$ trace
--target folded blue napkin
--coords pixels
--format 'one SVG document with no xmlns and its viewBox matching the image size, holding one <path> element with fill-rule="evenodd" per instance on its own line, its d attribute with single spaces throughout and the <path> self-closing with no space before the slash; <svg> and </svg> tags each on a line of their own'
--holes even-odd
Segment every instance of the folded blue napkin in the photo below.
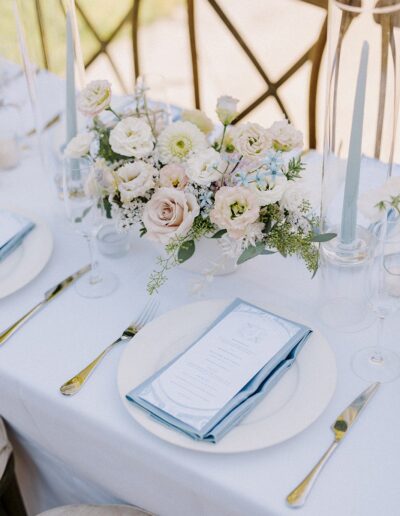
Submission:
<svg viewBox="0 0 400 516">
<path fill-rule="evenodd" d="M 195 427 L 183 421 L 167 412 L 160 407 L 167 407 L 168 394 L 159 389 L 153 389 L 152 384 L 158 377 L 189 350 L 183 352 L 141 384 L 126 395 L 127 399 L 145 411 L 153 418 L 159 422 L 196 440 L 216 443 L 245 417 L 277 382 L 291 366 L 313 330 L 305 326 L 288 320 L 240 300 L 236 299 L 188 349 L 190 349 L 229 314 L 238 309 L 255 309 L 262 312 L 274 322 L 278 321 L 283 327 L 290 328 L 289 338 L 282 345 L 277 353 L 261 367 L 255 375 L 210 419 L 205 418 L 200 411 L 193 409 L 192 416 Z M 206 422 L 199 431 L 199 421 Z M 268 339 L 265 339 L 265 346 L 268 346 Z M 157 406 L 148 400 L 155 400 Z M 218 348 L 218 342 L 214 345 Z M 181 409 L 183 414 L 185 409 Z"/>
<path fill-rule="evenodd" d="M 31 230 L 35 227 L 34 223 L 22 215 L 13 213 L 6 210 L 0 210 L 0 262 L 6 258 L 11 253 L 20 245 Z"/>
</svg>

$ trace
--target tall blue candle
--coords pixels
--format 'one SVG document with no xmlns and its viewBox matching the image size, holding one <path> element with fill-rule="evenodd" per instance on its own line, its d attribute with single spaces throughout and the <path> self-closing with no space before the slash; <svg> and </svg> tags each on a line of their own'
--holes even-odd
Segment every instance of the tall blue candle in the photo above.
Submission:
<svg viewBox="0 0 400 516">
<path fill-rule="evenodd" d="M 72 23 L 70 12 L 67 12 L 66 17 L 66 132 L 67 144 L 77 133 L 76 97 L 75 82 L 75 70 L 74 66 L 75 62 L 74 55 L 75 55 L 74 48 L 74 43 Z"/>
<path fill-rule="evenodd" d="M 366 86 L 369 49 L 368 43 L 364 41 L 362 48 L 355 95 L 351 132 L 345 182 L 340 238 L 342 244 L 352 244 L 356 238 L 357 214 L 357 206 L 360 175 L 361 159 L 362 139 L 364 116 Z"/>
</svg>

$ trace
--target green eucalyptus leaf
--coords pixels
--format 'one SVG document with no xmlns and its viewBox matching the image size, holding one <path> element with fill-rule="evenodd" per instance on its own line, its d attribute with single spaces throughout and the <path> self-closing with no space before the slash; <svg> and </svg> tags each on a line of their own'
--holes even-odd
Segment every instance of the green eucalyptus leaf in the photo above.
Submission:
<svg viewBox="0 0 400 516">
<path fill-rule="evenodd" d="M 178 251 L 178 259 L 179 263 L 182 263 L 186 261 L 194 254 L 195 250 L 195 244 L 194 240 L 190 240 L 182 243 Z"/>
<path fill-rule="evenodd" d="M 312 236 L 311 241 L 314 242 L 326 242 L 331 240 L 337 236 L 337 234 L 335 233 L 316 233 Z"/>
<path fill-rule="evenodd" d="M 225 233 L 226 235 L 227 231 L 226 229 L 222 229 L 218 231 L 210 238 L 217 239 L 221 238 Z"/>
<path fill-rule="evenodd" d="M 250 259 L 251 259 L 259 255 L 263 255 L 272 254 L 275 252 L 265 249 L 265 245 L 263 242 L 259 242 L 254 246 L 248 246 L 243 252 L 240 256 L 237 261 L 238 266 L 239 265 Z"/>
</svg>

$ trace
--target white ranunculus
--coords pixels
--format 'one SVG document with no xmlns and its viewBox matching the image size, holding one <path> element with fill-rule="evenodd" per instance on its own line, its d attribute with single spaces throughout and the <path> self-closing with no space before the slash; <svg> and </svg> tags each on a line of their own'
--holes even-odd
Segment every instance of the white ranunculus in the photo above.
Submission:
<svg viewBox="0 0 400 516">
<path fill-rule="evenodd" d="M 88 154 L 90 149 L 91 144 L 94 138 L 94 134 L 90 132 L 83 132 L 78 134 L 73 138 L 70 141 L 65 149 L 64 154 L 66 157 L 75 159 L 80 158 Z"/>
<path fill-rule="evenodd" d="M 122 202 L 129 202 L 137 197 L 144 196 L 150 189 L 154 187 L 154 176 L 156 173 L 156 169 L 144 161 L 134 161 L 136 162 L 125 164 L 116 171 L 119 179 L 118 189 L 119 189 Z"/>
<path fill-rule="evenodd" d="M 187 160 L 186 167 L 186 174 L 191 182 L 204 186 L 208 186 L 213 182 L 221 178 L 223 162 L 219 153 L 212 148 L 207 149 L 207 150 L 194 154 Z"/>
<path fill-rule="evenodd" d="M 302 210 L 305 203 L 312 204 L 311 193 L 309 189 L 304 183 L 297 181 L 289 181 L 280 201 L 280 206 L 288 211 L 293 213 L 297 213 Z"/>
<path fill-rule="evenodd" d="M 86 116 L 93 116 L 97 115 L 105 109 L 109 107 L 111 100 L 111 84 L 106 80 L 96 80 L 90 82 L 82 91 L 79 96 L 77 105 L 79 110 Z"/>
<path fill-rule="evenodd" d="M 183 110 L 181 117 L 182 121 L 187 121 L 192 123 L 198 127 L 203 133 L 207 135 L 213 131 L 214 127 L 213 123 L 207 116 L 204 112 L 198 109 L 194 109 L 192 110 Z"/>
<path fill-rule="evenodd" d="M 267 130 L 267 132 L 275 150 L 278 150 L 286 152 L 295 149 L 299 149 L 303 147 L 303 136 L 300 130 L 296 130 L 286 119 L 284 120 L 274 122 L 272 126 Z"/>
<path fill-rule="evenodd" d="M 288 185 L 288 181 L 285 176 L 281 175 L 271 175 L 265 177 L 265 183 L 261 185 L 255 182 L 250 183 L 250 187 L 254 190 L 257 195 L 260 205 L 263 206 L 275 203 L 281 200 L 286 188 Z"/>
<path fill-rule="evenodd" d="M 199 130 L 197 126 L 190 122 L 177 121 L 171 124 L 164 129 L 159 136 L 157 144 L 157 148 L 160 161 L 165 164 L 168 163 L 177 163 L 185 161 L 191 154 L 204 150 L 207 146 L 207 141 L 204 133 Z"/>
<path fill-rule="evenodd" d="M 235 127 L 233 138 L 235 149 L 246 158 L 255 158 L 260 157 L 271 148 L 272 142 L 265 128 L 256 123 L 246 123 Z"/>
<path fill-rule="evenodd" d="M 145 207 L 142 220 L 147 231 L 146 237 L 150 239 L 161 243 L 166 244 L 173 238 L 185 236 L 192 226 L 195 218 L 199 213 L 199 207 L 194 195 L 174 188 L 160 188 L 154 194 Z"/>
<path fill-rule="evenodd" d="M 153 150 L 154 146 L 154 139 L 149 124 L 140 118 L 133 117 L 129 117 L 120 121 L 110 133 L 109 141 L 112 149 L 114 152 L 123 156 L 132 157 L 139 159 L 149 156 Z"/>
<path fill-rule="evenodd" d="M 239 101 L 231 96 L 226 95 L 220 96 L 217 100 L 216 112 L 220 121 L 223 125 L 227 125 L 231 124 L 238 114 L 237 106 Z"/>
</svg>

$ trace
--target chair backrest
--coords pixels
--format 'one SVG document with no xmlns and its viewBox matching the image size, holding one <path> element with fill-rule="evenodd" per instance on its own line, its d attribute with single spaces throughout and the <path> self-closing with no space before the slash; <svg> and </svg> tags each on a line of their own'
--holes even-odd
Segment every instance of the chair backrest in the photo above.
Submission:
<svg viewBox="0 0 400 516">
<path fill-rule="evenodd" d="M 269 98 L 273 98 L 284 116 L 291 121 L 291 111 L 282 94 L 282 88 L 303 66 L 312 64 L 308 88 L 308 144 L 309 148 L 315 148 L 317 143 L 316 130 L 316 110 L 318 82 L 321 62 L 326 41 L 328 0 L 297 0 L 298 2 L 309 4 L 323 9 L 325 13 L 324 20 L 320 28 L 317 38 L 305 52 L 298 58 L 289 67 L 280 77 L 272 79 L 271 74 L 262 64 L 250 47 L 251 34 L 243 35 L 222 8 L 218 0 L 202 0 L 206 2 L 245 54 L 265 85 L 265 90 L 254 99 L 249 101 L 236 120 L 240 121 Z M 110 45 L 120 33 L 127 22 L 131 24 L 134 73 L 136 78 L 141 74 L 141 54 L 138 35 L 140 11 L 144 4 L 143 0 L 133 0 L 124 15 L 106 37 L 101 35 L 91 20 L 91 13 L 85 11 L 82 7 L 79 0 L 75 0 L 76 8 L 80 17 L 97 43 L 97 49 L 92 51 L 91 55 L 86 57 L 85 66 L 89 66 L 101 55 L 105 56 L 111 66 L 120 85 L 124 91 L 129 91 L 129 87 L 126 83 L 119 69 L 119 63 L 113 59 L 109 49 Z M 186 0 L 187 19 L 192 69 L 193 91 L 194 104 L 197 109 L 201 107 L 200 77 L 202 72 L 199 68 L 197 31 L 207 31 L 208 27 L 196 26 L 196 7 L 198 0 Z M 43 63 L 48 64 L 48 54 L 46 32 L 43 21 L 41 0 L 35 0 L 43 58 Z M 281 42 L 296 51 L 296 41 L 286 40 Z M 230 47 L 229 59 L 234 63 L 235 58 Z M 294 5 L 288 2 L 288 10 Z M 306 17 L 303 22 L 308 23 Z M 267 33 L 264 38 L 269 38 Z M 61 7 L 63 2 L 59 0 Z"/>
<path fill-rule="evenodd" d="M 40 514 L 39 516 L 150 516 L 152 514 L 134 507 L 123 505 L 80 505 L 69 505 L 67 506 L 55 508 Z"/>
<path fill-rule="evenodd" d="M 10 442 L 9 442 L 4 422 L 0 417 L 0 482 L 5 470 L 8 462 L 12 452 L 12 447 Z"/>
</svg>

